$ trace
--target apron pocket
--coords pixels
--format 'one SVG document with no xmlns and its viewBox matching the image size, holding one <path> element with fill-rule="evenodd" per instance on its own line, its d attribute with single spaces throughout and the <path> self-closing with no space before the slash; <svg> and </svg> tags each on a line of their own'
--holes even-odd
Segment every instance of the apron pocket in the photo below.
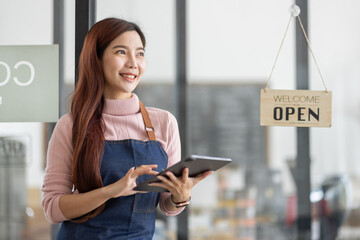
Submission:
<svg viewBox="0 0 360 240">
<path fill-rule="evenodd" d="M 134 204 L 133 208 L 133 212 L 144 213 L 151 213 L 155 212 L 156 204 L 159 193 L 155 192 L 151 192 L 147 193 L 136 193 L 135 196 Z"/>
</svg>

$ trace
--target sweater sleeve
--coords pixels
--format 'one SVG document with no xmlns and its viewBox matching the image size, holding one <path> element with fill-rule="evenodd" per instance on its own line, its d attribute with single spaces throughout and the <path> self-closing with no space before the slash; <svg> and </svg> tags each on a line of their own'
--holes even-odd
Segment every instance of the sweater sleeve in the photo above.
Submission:
<svg viewBox="0 0 360 240">
<path fill-rule="evenodd" d="M 57 223 L 68 220 L 62 213 L 59 204 L 60 195 L 72 193 L 73 186 L 72 179 L 72 149 L 71 138 L 72 121 L 70 115 L 66 114 L 60 119 L 56 125 L 49 142 L 47 154 L 47 163 L 42 188 L 43 195 L 42 200 L 42 205 L 46 218 L 52 223 Z"/>
<path fill-rule="evenodd" d="M 169 112 L 168 117 L 168 122 L 167 127 L 168 125 L 167 134 L 167 144 L 164 150 L 165 150 L 168 156 L 168 167 L 172 166 L 173 165 L 181 160 L 181 145 L 179 131 L 177 121 L 175 117 L 171 114 Z M 159 203 L 159 206 L 163 213 L 168 216 L 175 216 L 181 213 L 184 209 L 185 208 L 180 208 L 174 211 L 169 211 L 171 210 L 166 209 L 166 205 L 165 203 L 167 199 L 171 197 L 171 194 L 169 192 L 165 192 L 161 194 L 161 195 Z"/>
</svg>

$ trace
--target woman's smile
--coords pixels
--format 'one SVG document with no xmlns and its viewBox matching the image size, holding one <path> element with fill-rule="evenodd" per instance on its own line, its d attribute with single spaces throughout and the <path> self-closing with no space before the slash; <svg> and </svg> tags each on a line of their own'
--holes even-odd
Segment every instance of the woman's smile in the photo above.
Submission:
<svg viewBox="0 0 360 240">
<path fill-rule="evenodd" d="M 137 75 L 136 74 L 128 73 L 120 73 L 120 76 L 124 79 L 128 81 L 132 82 L 136 79 Z"/>
</svg>

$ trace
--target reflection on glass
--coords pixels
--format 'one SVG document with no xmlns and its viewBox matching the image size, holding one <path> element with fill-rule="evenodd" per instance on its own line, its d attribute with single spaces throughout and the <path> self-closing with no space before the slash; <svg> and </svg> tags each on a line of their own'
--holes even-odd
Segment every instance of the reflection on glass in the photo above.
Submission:
<svg viewBox="0 0 360 240">
<path fill-rule="evenodd" d="M 44 217 L 40 201 L 40 193 L 39 189 L 33 188 L 28 188 L 27 183 L 26 175 L 27 168 L 31 163 L 29 154 L 31 146 L 30 136 L 10 136 L 5 137 L 0 137 L 0 239 L 9 240 L 26 239 L 30 240 L 34 239 L 49 239 L 49 225 Z"/>
</svg>

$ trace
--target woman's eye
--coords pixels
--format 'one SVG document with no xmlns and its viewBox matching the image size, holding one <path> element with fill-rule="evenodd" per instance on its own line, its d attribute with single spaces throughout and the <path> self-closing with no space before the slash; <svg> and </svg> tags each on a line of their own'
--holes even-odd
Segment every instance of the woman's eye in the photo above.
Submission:
<svg viewBox="0 0 360 240">
<path fill-rule="evenodd" d="M 139 51 L 138 56 L 144 57 L 145 53 L 144 55 L 144 52 L 140 52 Z"/>
<path fill-rule="evenodd" d="M 125 51 L 123 50 L 118 50 L 117 53 L 120 54 L 125 54 Z"/>
</svg>

